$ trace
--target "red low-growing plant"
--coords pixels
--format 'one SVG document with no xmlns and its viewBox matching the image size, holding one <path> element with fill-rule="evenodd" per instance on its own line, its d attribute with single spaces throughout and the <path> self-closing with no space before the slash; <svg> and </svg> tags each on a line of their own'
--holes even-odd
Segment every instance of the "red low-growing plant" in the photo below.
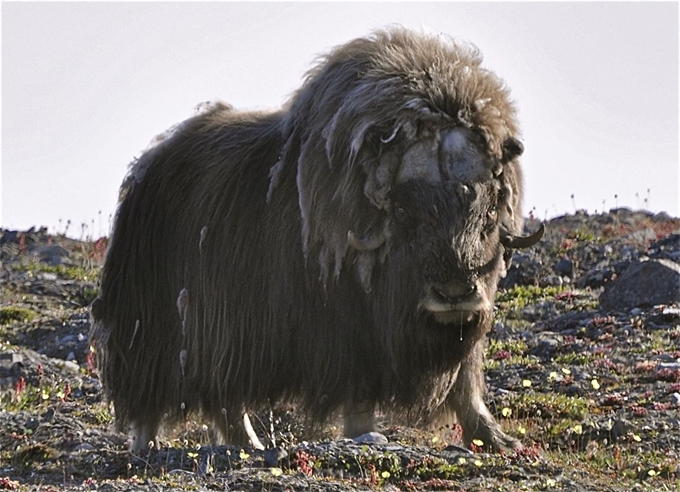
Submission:
<svg viewBox="0 0 680 492">
<path fill-rule="evenodd" d="M 617 407 L 622 405 L 625 401 L 624 396 L 619 393 L 615 393 L 605 396 L 601 404 L 604 406 L 615 406 Z"/>
<path fill-rule="evenodd" d="M 16 381 L 14 389 L 15 389 L 15 401 L 17 401 L 25 389 L 26 385 L 26 382 L 23 376 Z"/>
<path fill-rule="evenodd" d="M 313 465 L 314 461 L 311 455 L 301 450 L 297 450 L 295 456 L 295 463 L 297 470 L 307 476 L 312 476 L 314 469 Z"/>
<path fill-rule="evenodd" d="M 87 370 L 90 375 L 92 375 L 96 374 L 96 354 L 93 346 L 86 358 L 86 364 Z"/>
<path fill-rule="evenodd" d="M 0 489 L 9 490 L 15 490 L 19 489 L 20 483 L 12 480 L 8 477 L 0 477 Z"/>
<path fill-rule="evenodd" d="M 596 317 L 591 320 L 591 323 L 595 326 L 600 326 L 609 324 L 613 324 L 616 322 L 616 318 L 612 316 L 604 316 L 602 317 Z"/>
<path fill-rule="evenodd" d="M 631 407 L 631 409 L 632 413 L 636 416 L 644 416 L 648 414 L 648 412 L 646 408 L 639 406 L 635 405 Z"/>
<path fill-rule="evenodd" d="M 66 398 L 70 395 L 71 391 L 71 388 L 69 383 L 67 382 L 65 385 L 64 392 L 63 390 L 63 395 L 61 398 L 62 403 L 65 402 Z"/>
<path fill-rule="evenodd" d="M 680 382 L 680 369 L 674 369 L 662 368 L 656 372 L 654 376 L 656 380 L 664 381 L 673 383 Z"/>
<path fill-rule="evenodd" d="M 509 358 L 511 357 L 511 353 L 509 351 L 505 350 L 499 350 L 494 354 L 492 358 L 497 361 L 510 359 Z"/>
</svg>

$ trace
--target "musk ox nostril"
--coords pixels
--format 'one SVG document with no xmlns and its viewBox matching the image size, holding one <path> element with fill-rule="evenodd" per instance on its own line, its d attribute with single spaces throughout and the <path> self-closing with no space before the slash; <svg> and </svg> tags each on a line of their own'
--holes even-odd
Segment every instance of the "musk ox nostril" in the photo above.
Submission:
<svg viewBox="0 0 680 492">
<path fill-rule="evenodd" d="M 434 285 L 430 288 L 435 296 L 444 302 L 454 304 L 462 301 L 474 295 L 477 291 L 477 285 L 472 284 L 453 282 L 445 285 Z"/>
</svg>

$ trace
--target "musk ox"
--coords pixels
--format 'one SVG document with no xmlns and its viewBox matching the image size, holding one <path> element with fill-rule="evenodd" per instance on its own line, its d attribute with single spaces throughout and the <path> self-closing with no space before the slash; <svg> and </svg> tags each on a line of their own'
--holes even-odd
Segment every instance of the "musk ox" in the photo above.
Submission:
<svg viewBox="0 0 680 492">
<path fill-rule="evenodd" d="M 372 430 L 377 409 L 425 425 L 454 419 L 461 425 L 466 444 L 476 437 L 492 448 L 518 447 L 519 441 L 503 433 L 483 402 L 483 342 L 490 326 L 497 282 L 506 272 L 512 248 L 528 247 L 539 240 L 543 230 L 522 237 L 520 144 L 516 112 L 504 82 L 482 66 L 478 50 L 443 37 L 396 28 L 373 33 L 332 50 L 309 72 L 303 85 L 280 111 L 242 113 L 222 103 L 180 124 L 170 136 L 142 155 L 123 182 L 115 223 L 102 274 L 100 293 L 92 308 L 94 340 L 102 381 L 120 427 L 131 432 L 133 452 L 143 449 L 154 438 L 162 419 L 182 419 L 188 412 L 199 411 L 214 421 L 228 443 L 246 438 L 241 420 L 246 411 L 281 402 L 294 403 L 312 423 L 322 423 L 337 414 L 344 414 L 344 433 L 350 437 Z"/>
</svg>

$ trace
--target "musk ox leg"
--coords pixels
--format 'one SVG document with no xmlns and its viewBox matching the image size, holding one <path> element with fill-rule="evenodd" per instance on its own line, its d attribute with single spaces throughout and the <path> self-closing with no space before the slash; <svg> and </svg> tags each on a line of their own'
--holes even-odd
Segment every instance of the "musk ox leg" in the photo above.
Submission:
<svg viewBox="0 0 680 492">
<path fill-rule="evenodd" d="M 242 420 L 243 422 L 243 426 L 249 441 L 252 446 L 257 449 L 264 450 L 265 448 L 259 439 L 254 430 L 251 423 L 248 413 L 244 412 Z"/>
<path fill-rule="evenodd" d="M 151 447 L 157 448 L 158 446 L 157 436 L 158 424 L 157 422 L 153 423 L 132 422 L 128 427 L 128 441 L 127 439 L 128 450 L 133 454 L 138 455 L 146 453 Z"/>
<path fill-rule="evenodd" d="M 469 446 L 472 441 L 477 439 L 482 441 L 486 449 L 496 450 L 522 448 L 521 443 L 516 439 L 504 433 L 488 409 L 483 400 L 485 389 L 483 370 L 483 359 L 484 347 L 483 340 L 477 343 L 467 358 L 462 361 L 456 380 L 444 404 L 444 413 L 455 414 L 455 419 L 462 427 L 464 445 Z M 439 417 L 440 422 L 444 414 Z"/>
<path fill-rule="evenodd" d="M 247 412 L 228 412 L 224 410 L 213 416 L 213 421 L 218 428 L 222 436 L 225 443 L 237 445 L 251 446 L 254 448 L 263 450 L 265 447 L 259 439 L 254 430 Z"/>
<path fill-rule="evenodd" d="M 345 405 L 343 435 L 352 438 L 362 435 L 366 433 L 375 431 L 375 424 L 374 405 L 364 402 L 355 402 Z"/>
</svg>

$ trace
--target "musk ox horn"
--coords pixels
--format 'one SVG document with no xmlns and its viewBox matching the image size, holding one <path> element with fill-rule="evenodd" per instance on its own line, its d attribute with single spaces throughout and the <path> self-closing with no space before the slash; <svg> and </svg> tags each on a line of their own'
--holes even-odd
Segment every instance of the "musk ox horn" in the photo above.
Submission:
<svg viewBox="0 0 680 492">
<path fill-rule="evenodd" d="M 516 249 L 527 248 L 539 242 L 543 236 L 545 231 L 545 227 L 542 223 L 538 230 L 532 234 L 525 236 L 514 236 L 509 234 L 501 239 L 501 243 L 508 248 Z"/>
<path fill-rule="evenodd" d="M 379 248 L 387 241 L 388 237 L 387 230 L 383 229 L 380 233 L 370 234 L 362 238 L 357 237 L 353 231 L 348 231 L 347 235 L 347 239 L 350 246 L 358 251 L 373 251 Z"/>
</svg>

